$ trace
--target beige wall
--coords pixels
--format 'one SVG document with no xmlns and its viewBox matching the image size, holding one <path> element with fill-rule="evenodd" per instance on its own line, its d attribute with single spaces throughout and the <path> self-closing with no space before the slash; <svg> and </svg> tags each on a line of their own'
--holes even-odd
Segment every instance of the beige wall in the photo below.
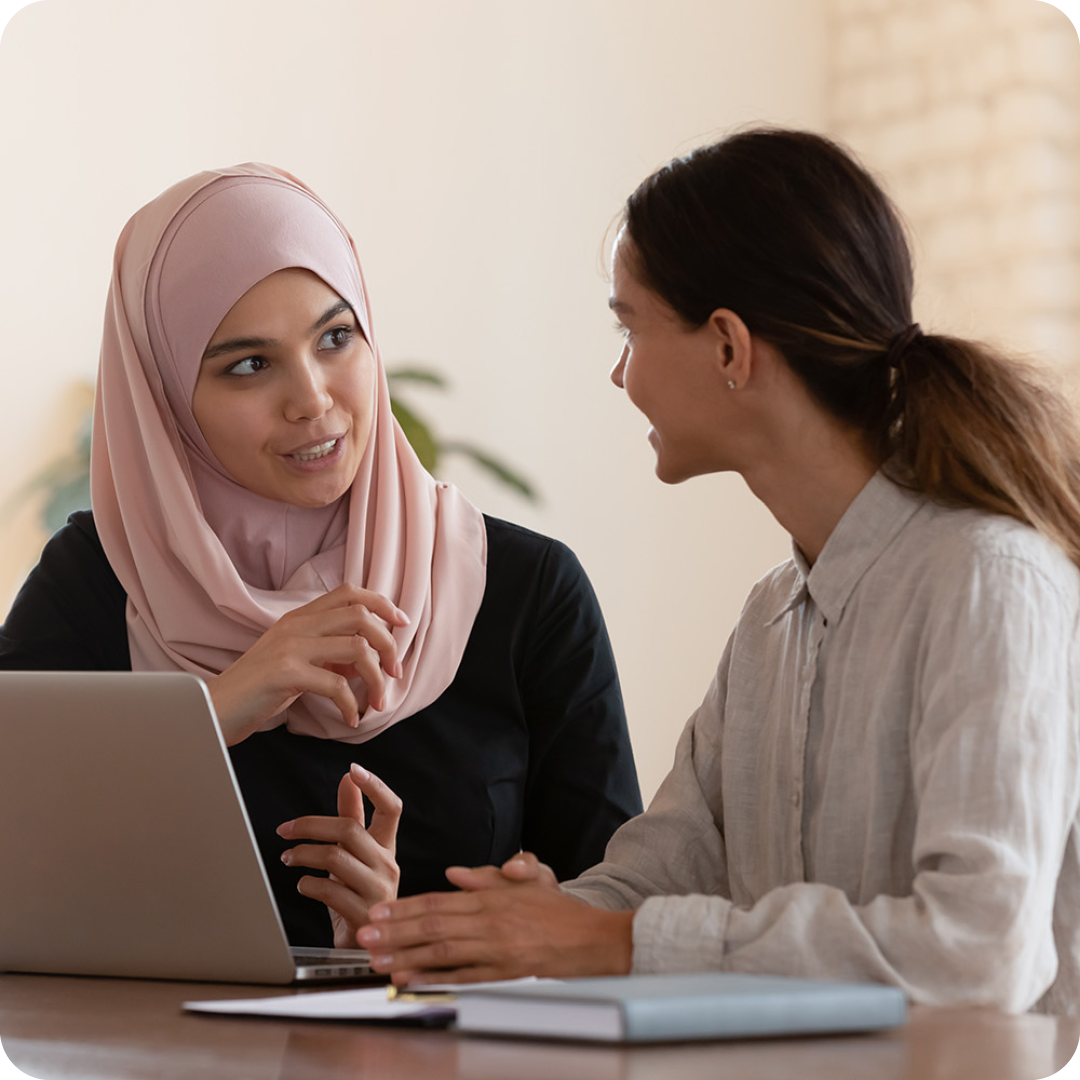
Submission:
<svg viewBox="0 0 1080 1080">
<path fill-rule="evenodd" d="M 463 465 L 450 474 L 485 509 L 558 536 L 574 546 L 601 596 L 619 660 L 644 789 L 650 794 L 666 770 L 681 723 L 700 699 L 749 585 L 788 550 L 780 531 L 733 477 L 706 479 L 671 490 L 655 480 L 644 420 L 606 380 L 617 350 L 598 257 L 604 231 L 632 186 L 668 156 L 749 119 L 819 126 L 823 99 L 822 5 L 814 0 L 667 0 L 551 0 L 543 4 L 503 0 L 374 2 L 365 0 L 42 0 L 16 14 L 0 42 L 0 145 L 5 149 L 0 214 L 0 291 L 6 419 L 0 427 L 0 506 L 37 465 L 62 451 L 71 433 L 70 383 L 93 376 L 113 241 L 128 215 L 167 184 L 204 167 L 256 158 L 289 168 L 320 192 L 352 228 L 366 266 L 384 356 L 438 365 L 454 380 L 453 396 L 417 398 L 447 433 L 463 433 L 498 451 L 536 479 L 545 496 L 539 509 L 520 503 Z M 35 557 L 42 539 L 29 509 L 0 519 L 0 610 Z"/>
<path fill-rule="evenodd" d="M 1066 15 L 1049 4 L 1028 0 L 828 0 L 826 123 L 884 176 L 916 235 L 917 281 L 916 316 L 929 326 L 992 340 L 1080 375 L 1080 40 Z"/>
<path fill-rule="evenodd" d="M 169 183 L 201 168 L 256 158 L 289 168 L 319 191 L 353 229 L 366 267 L 384 356 L 438 366 L 454 380 L 452 395 L 413 395 L 445 434 L 462 433 L 502 454 L 539 482 L 545 502 L 528 507 L 464 465 L 446 470 L 484 509 L 560 537 L 574 546 L 595 584 L 612 630 L 645 794 L 663 778 L 682 722 L 699 700 L 751 582 L 787 553 L 786 538 L 735 477 L 713 477 L 668 489 L 654 479 L 644 420 L 606 380 L 616 352 L 599 255 L 604 231 L 634 183 L 666 158 L 741 122 L 763 120 L 838 131 L 880 171 L 912 221 L 923 276 L 918 315 L 927 323 L 999 336 L 1056 360 L 1076 355 L 1076 268 L 1057 269 L 1077 252 L 1075 164 L 1058 167 L 1047 187 L 1015 190 L 971 213 L 972 192 L 989 167 L 1023 178 L 1075 135 L 1077 40 L 1063 15 L 1035 0 L 615 0 L 404 0 L 152 0 L 41 0 L 17 14 L 0 40 L 0 252 L 0 302 L 6 406 L 0 448 L 0 616 L 43 542 L 31 505 L 13 513 L 9 497 L 39 465 L 63 452 L 72 433 L 75 381 L 93 378 L 112 244 L 127 215 Z M 992 111 L 977 145 L 969 139 L 971 107 Z M 1050 193 L 1049 210 L 1031 208 L 1037 192 Z M 1023 249 L 994 247 L 1011 234 Z"/>
</svg>

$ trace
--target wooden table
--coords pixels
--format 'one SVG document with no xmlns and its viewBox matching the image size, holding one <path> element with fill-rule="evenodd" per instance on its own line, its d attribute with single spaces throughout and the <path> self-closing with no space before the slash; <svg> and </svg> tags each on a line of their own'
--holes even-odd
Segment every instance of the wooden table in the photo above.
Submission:
<svg viewBox="0 0 1080 1080">
<path fill-rule="evenodd" d="M 906 1028 L 873 1035 L 686 1044 L 627 1048 L 461 1036 L 442 1030 L 399 1029 L 333 1022 L 272 1020 L 184 1014 L 179 1007 L 184 1000 L 280 994 L 282 990 L 244 986 L 22 975 L 0 975 L 0 1042 L 11 1061 L 32 1077 L 76 1080 L 324 1080 L 375 1078 L 379 1080 L 714 1080 L 818 1080 L 1035 1080 L 1053 1073 L 1072 1057 L 1080 1036 L 1080 1020 L 1060 1021 L 1040 1016 L 1009 1017 L 989 1010 L 913 1008 Z"/>
</svg>

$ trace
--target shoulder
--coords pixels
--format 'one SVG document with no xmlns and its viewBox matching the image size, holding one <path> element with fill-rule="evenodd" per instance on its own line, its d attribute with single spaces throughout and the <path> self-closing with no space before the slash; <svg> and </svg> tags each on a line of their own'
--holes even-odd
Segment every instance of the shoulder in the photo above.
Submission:
<svg viewBox="0 0 1080 1080">
<path fill-rule="evenodd" d="M 587 582 L 585 572 L 573 551 L 561 541 L 508 521 L 484 515 L 488 541 L 488 582 L 542 579 L 549 582 L 561 581 L 567 585 L 577 582 Z"/>
<path fill-rule="evenodd" d="M 805 579 L 793 559 L 789 558 L 771 569 L 754 584 L 744 603 L 740 616 L 740 620 L 752 618 L 757 621 L 769 619 L 791 604 L 793 599 L 803 591 Z"/>
<path fill-rule="evenodd" d="M 67 522 L 46 544 L 40 559 L 15 598 L 0 634 L 0 667 L 122 670 L 130 667 L 125 620 L 126 594 L 110 565 L 99 539 L 90 511 L 74 513 Z"/>
<path fill-rule="evenodd" d="M 76 512 L 70 515 L 66 524 L 51 537 L 44 547 L 39 566 L 50 573 L 58 573 L 65 577 L 71 572 L 81 573 L 88 572 L 96 576 L 101 576 L 120 587 L 102 546 L 91 510 Z"/>
<path fill-rule="evenodd" d="M 910 567 L 908 572 L 919 577 L 924 587 L 955 595 L 958 590 L 1019 590 L 1044 596 L 1075 611 L 1080 609 L 1080 571 L 1063 550 L 1033 528 L 1007 516 L 974 509 L 951 508 L 925 502 L 898 538 L 896 556 Z"/>
<path fill-rule="evenodd" d="M 551 635 L 593 640 L 603 632 L 603 618 L 595 592 L 581 564 L 571 549 L 560 541 L 507 521 L 485 516 L 488 538 L 488 559 L 485 592 L 476 625 L 485 627 L 499 635 L 519 635 L 534 646 L 549 639 Z"/>
</svg>

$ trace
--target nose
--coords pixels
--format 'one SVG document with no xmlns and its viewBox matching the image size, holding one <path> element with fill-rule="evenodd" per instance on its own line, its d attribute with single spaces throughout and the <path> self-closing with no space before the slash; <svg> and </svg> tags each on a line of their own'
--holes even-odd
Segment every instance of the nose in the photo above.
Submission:
<svg viewBox="0 0 1080 1080">
<path fill-rule="evenodd" d="M 316 359 L 306 358 L 295 366 L 292 377 L 288 383 L 284 411 L 286 418 L 291 421 L 317 419 L 333 408 L 334 400 L 327 382 L 327 375 Z"/>
<path fill-rule="evenodd" d="M 610 378 L 613 383 L 622 390 L 624 386 L 623 378 L 629 350 L 628 346 L 624 346 L 618 360 L 610 372 Z"/>
</svg>

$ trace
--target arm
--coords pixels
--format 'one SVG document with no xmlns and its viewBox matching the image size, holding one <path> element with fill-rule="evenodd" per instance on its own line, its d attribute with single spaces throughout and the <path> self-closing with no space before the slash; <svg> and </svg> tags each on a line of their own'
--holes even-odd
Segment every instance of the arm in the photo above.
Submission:
<svg viewBox="0 0 1080 1080">
<path fill-rule="evenodd" d="M 641 811 L 641 801 L 615 662 L 598 600 L 578 560 L 565 545 L 550 540 L 541 563 L 519 677 L 520 695 L 529 733 L 529 754 L 521 844 L 551 866 L 559 878 L 573 876 L 598 861 L 611 834 L 627 819 Z"/>
<path fill-rule="evenodd" d="M 724 897 L 694 895 L 645 899 L 634 921 L 635 971 L 717 969 L 880 981 L 900 986 L 914 1001 L 932 1004 L 990 1004 L 1013 1012 L 1030 1008 L 1053 980 L 1056 962 L 1051 916 L 1062 855 L 1078 809 L 1076 591 L 1019 559 L 1003 558 L 958 572 L 942 594 L 923 632 L 923 664 L 918 676 L 918 714 L 911 718 L 910 738 L 916 821 L 912 857 L 913 883 L 907 895 L 879 895 L 863 905 L 852 904 L 841 890 L 824 884 L 797 882 L 772 889 L 747 907 L 735 907 Z"/>
</svg>

